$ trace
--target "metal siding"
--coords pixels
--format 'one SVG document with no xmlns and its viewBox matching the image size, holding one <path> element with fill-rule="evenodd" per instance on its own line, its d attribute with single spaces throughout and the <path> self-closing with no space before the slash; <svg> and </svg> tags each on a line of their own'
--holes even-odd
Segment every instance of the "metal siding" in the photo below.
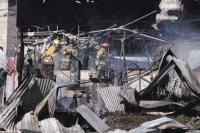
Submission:
<svg viewBox="0 0 200 133">
<path fill-rule="evenodd" d="M 56 100 L 57 96 L 56 95 L 56 91 L 53 91 L 49 99 L 48 100 L 48 108 L 50 117 L 53 117 L 54 113 L 56 109 Z"/>
<path fill-rule="evenodd" d="M 38 121 L 33 117 L 34 116 L 29 113 L 28 113 L 24 115 L 23 119 L 19 122 L 17 123 L 16 128 L 18 131 L 27 132 L 41 133 L 41 130 L 40 130 Z"/>
<path fill-rule="evenodd" d="M 59 124 L 61 124 L 54 118 L 49 118 L 51 119 L 46 119 L 41 121 L 40 124 L 40 128 L 42 132 L 43 133 L 63 133 L 61 128 Z"/>
<path fill-rule="evenodd" d="M 73 126 L 68 128 L 63 126 L 57 119 L 53 118 L 49 118 L 49 119 L 42 120 L 40 123 L 40 128 L 42 132 L 43 133 L 85 133 L 84 131 L 77 123 Z"/>
<path fill-rule="evenodd" d="M 97 91 L 101 96 L 105 104 L 105 105 L 109 112 L 124 111 L 124 105 L 119 103 L 123 100 L 122 99 L 119 95 L 119 94 L 121 91 L 121 87 L 119 86 L 110 86 L 112 87 L 98 88 Z"/>
<path fill-rule="evenodd" d="M 44 79 L 36 78 L 36 81 L 34 85 L 26 94 L 26 95 L 23 100 L 22 107 L 26 112 L 32 111 L 38 104 L 39 103 L 45 98 L 54 87 L 55 86 L 55 82 L 47 79 Z"/>
<path fill-rule="evenodd" d="M 76 109 L 78 113 L 80 113 L 87 122 L 98 132 L 102 133 L 107 131 L 111 128 L 102 120 L 94 113 L 88 108 L 84 105 L 82 105 L 80 106 Z"/>
<path fill-rule="evenodd" d="M 8 99 L 4 106 L 2 108 L 0 116 L 0 127 L 5 129 L 8 131 L 13 131 L 15 130 L 14 127 L 15 118 L 17 117 L 17 110 L 19 106 L 20 105 L 21 105 L 24 112 L 26 113 L 33 110 L 39 102 L 43 100 L 50 91 L 54 88 L 55 82 L 50 80 L 44 79 L 35 79 L 34 77 L 28 76 L 23 80 L 22 84 L 13 92 L 13 93 Z"/>
<path fill-rule="evenodd" d="M 27 90 L 31 88 L 34 83 L 34 79 L 30 76 L 29 76 L 25 78 L 22 83 L 14 92 L 8 99 L 4 106 L 2 107 L 0 117 L 0 127 L 8 131 L 14 131 L 15 129 L 14 127 L 15 119 L 17 115 L 17 109 L 20 104 L 21 104 L 22 100 L 22 98 L 23 98 L 26 91 Z"/>
<path fill-rule="evenodd" d="M 17 112 L 16 107 L 18 107 L 20 103 L 20 99 L 19 98 L 15 100 L 4 109 L 0 115 L 0 126 L 1 128 L 6 130 L 8 131 L 12 131 L 16 130 L 14 128 L 14 122 Z"/>
</svg>

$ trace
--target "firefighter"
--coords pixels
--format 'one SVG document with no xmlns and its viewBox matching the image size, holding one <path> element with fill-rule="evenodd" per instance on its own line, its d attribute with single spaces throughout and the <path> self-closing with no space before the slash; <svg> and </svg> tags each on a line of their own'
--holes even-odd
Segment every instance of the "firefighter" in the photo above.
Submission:
<svg viewBox="0 0 200 133">
<path fill-rule="evenodd" d="M 68 62 L 68 68 L 70 65 L 70 84 L 78 84 L 76 85 L 71 86 L 73 89 L 78 88 L 79 88 L 80 85 L 78 85 L 80 82 L 80 73 L 81 67 L 82 65 L 79 57 L 78 48 L 77 44 L 75 39 L 68 39 L 68 43 L 65 43 L 65 45 L 61 50 L 62 55 L 63 57 L 62 61 Z"/>
<path fill-rule="evenodd" d="M 62 64 L 66 65 L 62 67 L 65 68 L 69 69 L 70 67 L 72 56 L 73 55 L 74 55 L 77 49 L 76 49 L 72 43 L 66 42 L 64 47 L 61 49 L 62 59 Z"/>
<path fill-rule="evenodd" d="M 96 69 L 99 70 L 103 68 L 104 66 L 105 68 L 106 63 L 107 51 L 105 50 L 109 47 L 108 43 L 103 43 L 100 45 L 101 46 L 97 48 L 96 61 L 95 60 Z"/>
<path fill-rule="evenodd" d="M 53 40 L 52 43 L 48 49 L 44 52 L 43 57 L 43 63 L 46 64 L 53 64 L 53 57 L 54 57 L 58 47 L 60 43 L 60 40 L 57 38 Z"/>
<path fill-rule="evenodd" d="M 54 39 L 51 44 L 49 48 L 44 52 L 43 57 L 43 61 L 42 70 L 44 78 L 47 79 L 55 80 L 54 69 L 54 65 L 53 58 L 55 55 L 60 44 L 60 41 L 58 37 Z"/>
</svg>

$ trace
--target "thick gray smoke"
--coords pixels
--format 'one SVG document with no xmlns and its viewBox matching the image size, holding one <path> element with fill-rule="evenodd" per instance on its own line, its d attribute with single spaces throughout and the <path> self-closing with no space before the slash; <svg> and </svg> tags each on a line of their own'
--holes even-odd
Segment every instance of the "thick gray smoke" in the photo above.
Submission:
<svg viewBox="0 0 200 133">
<path fill-rule="evenodd" d="M 200 33 L 199 26 L 194 22 L 190 22 L 186 19 L 182 18 L 179 17 L 183 15 L 183 12 L 185 12 L 184 7 L 182 0 L 161 0 L 159 7 L 161 11 L 156 17 L 156 22 L 158 27 L 165 38 L 170 42 L 172 50 L 174 51 L 178 58 L 180 58 L 186 61 L 190 66 L 193 69 L 200 67 L 200 57 L 199 59 L 200 53 Z"/>
<path fill-rule="evenodd" d="M 165 24 L 165 28 L 166 28 L 168 32 L 164 32 L 165 36 L 169 42 L 173 51 L 174 51 L 178 58 L 180 58 L 186 61 L 190 66 L 193 69 L 200 67 L 200 31 L 197 25 L 194 28 L 194 23 L 186 23 L 185 20 L 183 20 L 178 23 L 172 28 L 170 24 Z"/>
</svg>

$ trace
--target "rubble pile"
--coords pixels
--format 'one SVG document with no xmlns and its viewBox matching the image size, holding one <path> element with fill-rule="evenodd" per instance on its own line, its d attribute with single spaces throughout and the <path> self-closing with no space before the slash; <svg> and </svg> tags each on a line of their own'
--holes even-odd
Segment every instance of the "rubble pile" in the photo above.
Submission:
<svg viewBox="0 0 200 133">
<path fill-rule="evenodd" d="M 13 132 L 66 133 L 83 133 L 87 132 L 114 133 L 135 133 L 158 132 L 199 132 L 200 127 L 199 122 L 200 109 L 199 102 L 200 91 L 199 66 L 192 68 L 183 60 L 178 58 L 174 52 L 168 47 L 170 46 L 166 40 L 139 31 L 126 28 L 126 26 L 133 22 L 118 27 L 115 25 L 103 30 L 93 31 L 86 33 L 75 35 L 69 34 L 62 30 L 53 31 L 31 32 L 24 33 L 20 36 L 21 40 L 17 55 L 17 65 L 9 65 L 6 55 L 1 51 L 2 59 L 0 75 L 1 79 L 0 86 L 3 92 L 1 96 L 0 127 L 0 132 Z M 142 40 L 141 44 L 149 43 L 143 47 L 143 53 L 140 55 L 127 55 L 126 50 L 133 50 L 126 46 L 133 43 L 128 42 L 129 39 L 138 39 L 137 44 Z M 11 76 L 14 72 L 18 74 L 18 86 L 5 86 L 6 76 Z M 109 35 L 111 39 L 109 43 L 99 39 L 105 31 Z M 176 0 L 178 3 L 177 7 L 171 7 L 169 8 L 181 10 L 182 8 L 180 1 Z M 148 50 L 153 46 L 157 52 Z M 114 43 L 117 37 L 118 45 Z M 169 4 L 170 1 L 164 0 Z M 6 93 L 11 91 L 12 94 Z M 161 7 L 164 8 L 161 2 Z"/>
<path fill-rule="evenodd" d="M 127 84 L 135 82 L 141 79 L 143 75 L 148 75 L 152 74 L 146 70 L 140 75 L 136 75 L 132 80 L 125 82 L 120 86 L 111 85 L 95 82 L 96 86 L 92 86 L 93 94 L 90 89 L 83 90 L 90 96 L 86 96 L 88 100 L 82 101 L 82 103 L 77 104 L 77 100 L 83 97 L 84 92 L 73 90 L 68 90 L 66 94 L 68 98 L 66 102 L 72 98 L 67 108 L 65 116 L 67 121 L 74 126 L 68 127 L 63 125 L 67 125 L 55 114 L 59 113 L 57 109 L 58 104 L 57 99 L 59 89 L 66 87 L 70 88 L 75 85 L 71 84 L 64 86 L 57 86 L 55 81 L 48 79 L 38 78 L 31 74 L 27 74 L 21 84 L 6 101 L 1 109 L 0 120 L 1 131 L 12 132 L 20 131 L 23 132 L 71 132 L 89 132 L 93 131 L 100 132 L 116 133 L 120 132 L 129 133 L 160 131 L 167 131 L 174 130 L 188 132 L 196 131 L 194 124 L 198 119 L 199 111 L 198 107 L 199 103 L 200 87 L 199 89 L 200 84 L 194 72 L 198 71 L 198 69 L 192 70 L 190 68 L 184 61 L 177 58 L 173 52 L 169 49 L 162 56 L 159 62 L 160 66 L 155 69 L 157 74 L 152 80 L 147 87 L 139 91 L 138 88 L 132 88 Z M 179 122 L 181 114 L 189 117 L 189 121 L 184 121 L 183 124 Z M 70 122 L 70 116 L 68 119 L 67 114 L 75 118 L 76 122 Z"/>
</svg>

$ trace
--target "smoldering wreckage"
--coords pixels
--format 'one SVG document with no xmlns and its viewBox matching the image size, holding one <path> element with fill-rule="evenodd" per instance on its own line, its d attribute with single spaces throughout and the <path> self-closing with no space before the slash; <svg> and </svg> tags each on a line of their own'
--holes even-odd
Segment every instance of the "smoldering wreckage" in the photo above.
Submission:
<svg viewBox="0 0 200 133">
<path fill-rule="evenodd" d="M 126 25 L 120 26 L 114 25 L 106 29 L 75 35 L 69 34 L 61 30 L 51 31 L 47 31 L 27 32 L 20 35 L 20 45 L 17 56 L 18 56 L 17 65 L 1 51 L 1 87 L 3 91 L 1 96 L 0 127 L 1 132 L 16 132 L 73 133 L 96 132 L 119 133 L 134 133 L 157 132 L 199 132 L 199 119 L 200 111 L 199 107 L 200 85 L 199 68 L 193 69 L 183 60 L 177 57 L 166 40 L 135 30 L 127 29 Z M 127 42 L 132 36 L 146 39 L 153 42 L 153 46 L 158 46 L 153 57 L 149 54 L 147 45 L 145 47 L 145 54 L 146 64 L 141 63 L 141 61 L 128 61 L 126 54 L 125 46 Z M 115 37 L 120 34 L 120 56 L 114 56 L 108 52 L 109 45 L 100 39 L 107 35 Z M 55 71 L 56 65 L 56 60 L 55 55 L 59 50 L 62 57 L 62 61 L 61 66 L 67 69 L 66 71 L 59 70 Z M 17 68 L 19 85 L 8 85 L 5 87 L 6 82 L 10 81 Z M 64 78 L 65 86 L 59 83 L 57 78 L 64 72 L 68 79 Z M 159 23 L 161 21 L 158 14 Z M 155 11 L 147 15 L 151 15 Z M 81 77 L 83 74 L 84 80 Z M 55 72 L 58 73 L 56 77 Z"/>
</svg>

